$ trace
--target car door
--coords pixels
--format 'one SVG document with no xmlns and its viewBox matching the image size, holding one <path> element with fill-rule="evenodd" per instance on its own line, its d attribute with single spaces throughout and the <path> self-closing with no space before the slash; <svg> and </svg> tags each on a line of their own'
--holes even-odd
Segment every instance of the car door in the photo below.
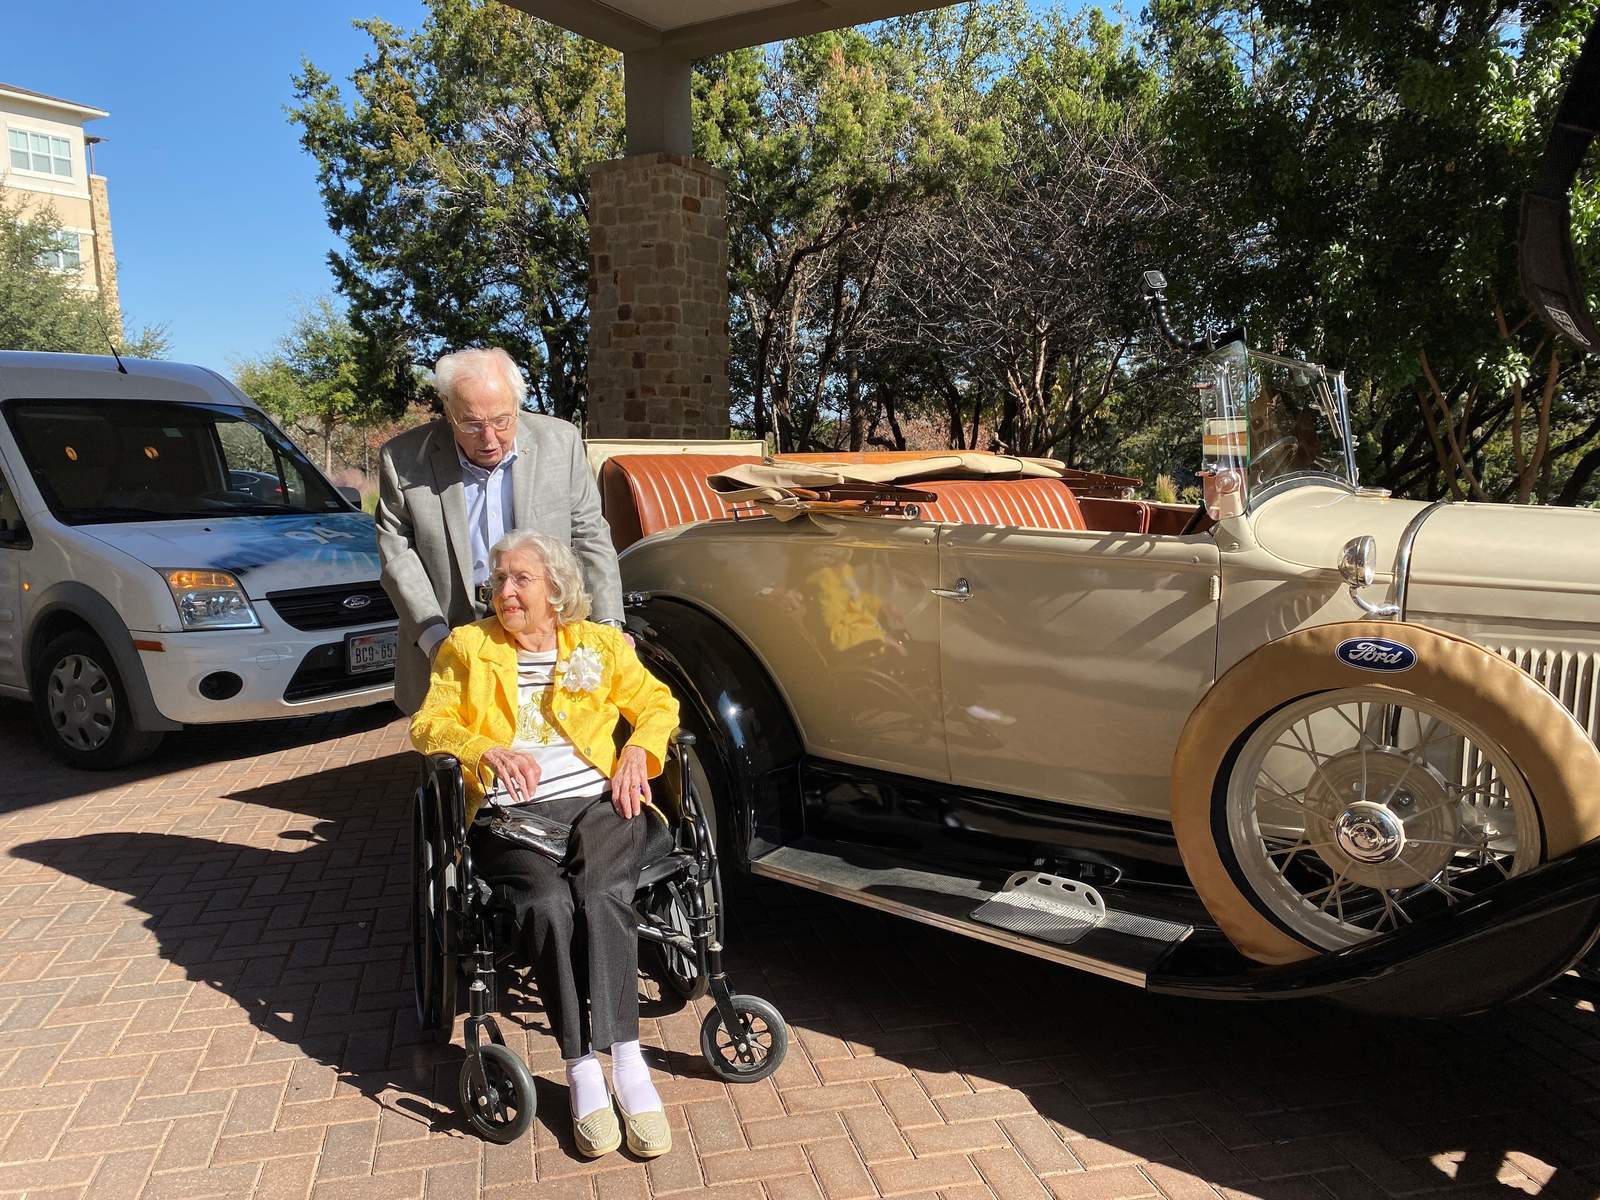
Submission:
<svg viewBox="0 0 1600 1200">
<path fill-rule="evenodd" d="M 21 585 L 23 569 L 31 544 L 21 513 L 4 467 L 0 463 L 0 687 L 21 688 L 25 683 L 22 642 Z"/>
<path fill-rule="evenodd" d="M 1208 536 L 1178 536 L 945 525 L 940 529 L 941 659 L 945 719 L 952 781 L 969 786 L 1167 819 L 1169 763 L 1187 716 L 1214 679 L 1220 574 L 1218 549 Z"/>
</svg>

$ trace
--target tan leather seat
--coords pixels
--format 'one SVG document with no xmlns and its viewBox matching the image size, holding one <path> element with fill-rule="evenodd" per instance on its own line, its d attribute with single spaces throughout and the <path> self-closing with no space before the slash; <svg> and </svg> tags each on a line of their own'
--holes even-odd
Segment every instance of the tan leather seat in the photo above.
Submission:
<svg viewBox="0 0 1600 1200">
<path fill-rule="evenodd" d="M 626 454 L 609 457 L 600 469 L 599 482 L 604 512 L 618 552 L 649 535 L 691 522 L 732 517 L 737 510 L 705 485 L 705 477 L 752 461 L 748 456 L 705 454 Z M 936 501 L 920 504 L 922 520 L 954 524 L 982 524 L 1038 529 L 1084 530 L 1086 525 L 1076 497 L 1067 485 L 1053 478 L 1025 478 L 1004 480 L 914 481 L 906 487 L 935 494 Z M 794 455 L 784 460 L 838 460 L 840 456 Z M 745 505 L 737 511 L 752 513 L 760 511 Z"/>
<path fill-rule="evenodd" d="M 748 456 L 713 454 L 622 454 L 605 460 L 598 478 L 603 508 L 617 551 L 657 532 L 697 521 L 731 516 L 735 511 L 704 483 L 708 476 L 755 460 Z"/>
<path fill-rule="evenodd" d="M 1048 530 L 1084 530 L 1086 525 L 1076 497 L 1069 487 L 1056 478 L 1022 478 L 1005 480 L 968 480 L 910 483 L 905 486 L 935 494 L 935 502 L 920 504 L 923 520 L 955 524 L 978 524 Z"/>
<path fill-rule="evenodd" d="M 1144 534 L 1151 532 L 1152 505 L 1142 500 L 1112 498 L 1080 497 L 1080 507 L 1089 529 Z"/>
</svg>

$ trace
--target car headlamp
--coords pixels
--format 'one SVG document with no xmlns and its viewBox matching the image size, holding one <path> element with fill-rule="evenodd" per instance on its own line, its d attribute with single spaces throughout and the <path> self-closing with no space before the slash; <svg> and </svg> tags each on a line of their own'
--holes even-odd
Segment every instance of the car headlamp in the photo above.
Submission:
<svg viewBox="0 0 1600 1200">
<path fill-rule="evenodd" d="M 201 569 L 174 569 L 161 572 L 170 590 L 184 630 L 257 628 L 260 624 L 254 609 L 236 577 L 229 572 Z"/>
</svg>

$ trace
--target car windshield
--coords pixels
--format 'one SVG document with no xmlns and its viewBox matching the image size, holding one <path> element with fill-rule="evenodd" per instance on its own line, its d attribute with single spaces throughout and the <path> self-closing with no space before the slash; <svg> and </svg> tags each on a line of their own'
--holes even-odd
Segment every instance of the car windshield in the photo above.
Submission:
<svg viewBox="0 0 1600 1200">
<path fill-rule="evenodd" d="M 1356 480 L 1342 376 L 1316 364 L 1247 350 L 1235 342 L 1212 357 L 1222 385 L 1217 388 L 1219 417 L 1208 430 L 1207 444 L 1225 446 L 1236 465 L 1245 465 L 1247 495 L 1253 499 L 1272 486 L 1296 480 L 1334 477 L 1354 487 Z"/>
<path fill-rule="evenodd" d="M 7 401 L 5 416 L 33 477 L 55 517 L 69 524 L 347 511 L 349 506 L 281 432 L 258 411 L 243 407 L 172 402 L 91 400 Z"/>
</svg>

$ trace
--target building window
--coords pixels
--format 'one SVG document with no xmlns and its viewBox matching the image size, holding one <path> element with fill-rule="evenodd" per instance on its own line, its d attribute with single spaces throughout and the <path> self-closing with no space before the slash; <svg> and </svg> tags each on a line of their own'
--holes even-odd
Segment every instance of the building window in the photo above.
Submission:
<svg viewBox="0 0 1600 1200">
<path fill-rule="evenodd" d="M 14 168 L 68 178 L 72 178 L 71 144 L 68 139 L 24 130 L 12 129 L 8 132 L 10 165 Z"/>
<path fill-rule="evenodd" d="M 56 247 L 44 253 L 41 259 L 43 266 L 62 272 L 79 273 L 82 267 L 80 237 L 77 233 L 64 232 L 59 237 Z"/>
</svg>

